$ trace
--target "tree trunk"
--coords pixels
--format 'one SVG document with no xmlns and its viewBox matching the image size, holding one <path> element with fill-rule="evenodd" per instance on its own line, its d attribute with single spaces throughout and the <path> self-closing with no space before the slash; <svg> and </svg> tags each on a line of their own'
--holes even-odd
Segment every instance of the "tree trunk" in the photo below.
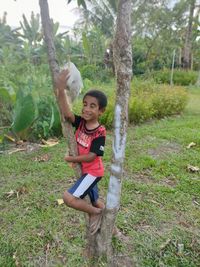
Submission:
<svg viewBox="0 0 200 267">
<path fill-rule="evenodd" d="M 74 132 L 71 123 L 67 122 L 64 120 L 64 116 L 62 114 L 62 109 L 57 97 L 57 93 L 56 82 L 57 76 L 59 73 L 59 67 L 56 58 L 56 54 L 53 37 L 52 30 L 52 25 L 49 14 L 49 9 L 47 0 L 39 0 L 41 15 L 43 29 L 45 40 L 47 46 L 48 58 L 52 77 L 53 85 L 54 92 L 56 97 L 60 113 L 60 117 L 62 126 L 62 129 L 64 137 L 66 137 L 68 142 L 69 152 L 72 155 L 77 155 L 77 148 L 74 136 Z M 78 177 L 82 176 L 81 175 L 81 170 L 80 165 L 76 164 L 75 171 Z M 66 99 L 68 104 L 69 103 L 69 99 Z"/>
<path fill-rule="evenodd" d="M 120 200 L 123 170 L 123 165 L 125 153 L 126 137 L 128 122 L 128 103 L 130 92 L 130 85 L 132 73 L 132 61 L 131 38 L 131 0 L 120 0 L 119 2 L 118 9 L 117 24 L 115 37 L 113 45 L 114 45 L 114 61 L 117 84 L 115 112 L 114 137 L 113 138 L 113 160 L 111 166 L 111 173 L 107 198 L 105 211 L 100 231 L 94 236 L 92 240 L 90 238 L 89 251 L 94 256 L 106 256 L 110 263 L 110 267 L 112 264 L 113 254 L 111 242 L 112 240 L 112 233 L 116 217 L 120 204 Z"/>
<path fill-rule="evenodd" d="M 185 69 L 190 69 L 191 65 L 191 58 L 192 40 L 192 30 L 193 20 L 195 5 L 196 0 L 190 0 L 190 7 L 189 18 L 188 25 L 186 33 L 184 49 L 183 50 L 182 67 Z"/>
</svg>

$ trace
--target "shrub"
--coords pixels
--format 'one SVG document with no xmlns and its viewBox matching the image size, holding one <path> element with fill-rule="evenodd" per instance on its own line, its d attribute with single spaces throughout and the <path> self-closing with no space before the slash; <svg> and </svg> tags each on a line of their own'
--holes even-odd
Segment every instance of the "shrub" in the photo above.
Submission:
<svg viewBox="0 0 200 267">
<path fill-rule="evenodd" d="M 158 90 L 158 91 L 154 93 L 152 97 L 152 101 L 154 112 L 154 117 L 159 118 L 172 115 L 181 113 L 184 109 L 186 105 L 187 101 L 187 96 L 186 91 L 179 87 L 178 87 L 161 86 Z"/>
<path fill-rule="evenodd" d="M 111 70 L 103 68 L 102 66 L 94 65 L 86 65 L 80 68 L 81 75 L 83 79 L 88 79 L 92 81 L 97 81 L 97 80 L 101 82 L 107 82 L 109 81 L 111 76 L 112 76 Z"/>
<path fill-rule="evenodd" d="M 194 71 L 175 70 L 174 69 L 173 79 L 173 83 L 176 85 L 180 85 L 184 86 L 193 85 L 196 83 L 198 75 L 198 73 Z M 170 84 L 171 70 L 166 70 L 159 71 L 151 73 L 152 76 L 154 80 L 158 83 L 163 83 Z"/>
<path fill-rule="evenodd" d="M 109 98 L 108 101 L 108 105 L 105 112 L 103 114 L 100 118 L 100 123 L 106 126 L 107 129 L 111 129 L 113 126 L 114 114 L 115 98 Z"/>
<path fill-rule="evenodd" d="M 141 93 L 139 95 L 131 97 L 129 104 L 129 122 L 132 123 L 134 122 L 136 124 L 146 121 L 152 118 L 153 118 L 155 112 L 151 101 L 151 98 L 148 98 L 148 96 Z"/>
</svg>

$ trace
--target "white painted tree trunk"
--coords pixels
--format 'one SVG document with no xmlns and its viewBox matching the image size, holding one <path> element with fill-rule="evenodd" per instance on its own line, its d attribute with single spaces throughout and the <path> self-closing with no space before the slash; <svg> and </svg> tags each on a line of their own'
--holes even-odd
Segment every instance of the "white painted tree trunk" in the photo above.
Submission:
<svg viewBox="0 0 200 267">
<path fill-rule="evenodd" d="M 114 61 L 117 84 L 116 98 L 115 113 L 114 126 L 113 149 L 113 158 L 111 166 L 111 172 L 108 191 L 105 211 L 100 231 L 96 235 L 90 242 L 89 249 L 90 254 L 97 256 L 106 256 L 109 261 L 110 265 L 112 265 L 113 254 L 111 242 L 112 240 L 112 233 L 117 213 L 119 209 L 120 203 L 122 179 L 123 179 L 123 166 L 125 154 L 126 140 L 128 121 L 128 104 L 130 92 L 130 85 L 132 73 L 132 60 L 131 37 L 131 0 L 120 0 L 119 2 L 118 9 L 117 24 L 114 42 Z"/>
</svg>

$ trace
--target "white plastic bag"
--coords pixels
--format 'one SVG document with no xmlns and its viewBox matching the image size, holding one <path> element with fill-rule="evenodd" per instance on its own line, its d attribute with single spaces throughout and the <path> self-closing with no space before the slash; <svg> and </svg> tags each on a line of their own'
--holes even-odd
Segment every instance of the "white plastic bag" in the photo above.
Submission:
<svg viewBox="0 0 200 267">
<path fill-rule="evenodd" d="M 74 64 L 75 63 L 69 62 L 65 64 L 62 69 L 67 69 L 69 70 L 69 74 L 70 76 L 68 80 L 67 81 L 67 89 L 69 90 L 69 94 L 72 102 L 74 101 L 77 96 L 78 96 L 81 91 L 82 87 L 83 89 L 83 84 L 80 72 L 79 71 Z"/>
</svg>

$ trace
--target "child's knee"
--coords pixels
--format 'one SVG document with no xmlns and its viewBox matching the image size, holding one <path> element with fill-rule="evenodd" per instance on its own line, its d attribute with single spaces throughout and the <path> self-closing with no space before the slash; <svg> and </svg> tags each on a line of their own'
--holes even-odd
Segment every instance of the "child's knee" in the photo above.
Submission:
<svg viewBox="0 0 200 267">
<path fill-rule="evenodd" d="M 66 191 L 67 192 L 64 192 L 63 196 L 63 200 L 66 205 L 70 207 L 71 207 L 74 200 L 74 196 L 70 194 L 70 193 Z"/>
</svg>

